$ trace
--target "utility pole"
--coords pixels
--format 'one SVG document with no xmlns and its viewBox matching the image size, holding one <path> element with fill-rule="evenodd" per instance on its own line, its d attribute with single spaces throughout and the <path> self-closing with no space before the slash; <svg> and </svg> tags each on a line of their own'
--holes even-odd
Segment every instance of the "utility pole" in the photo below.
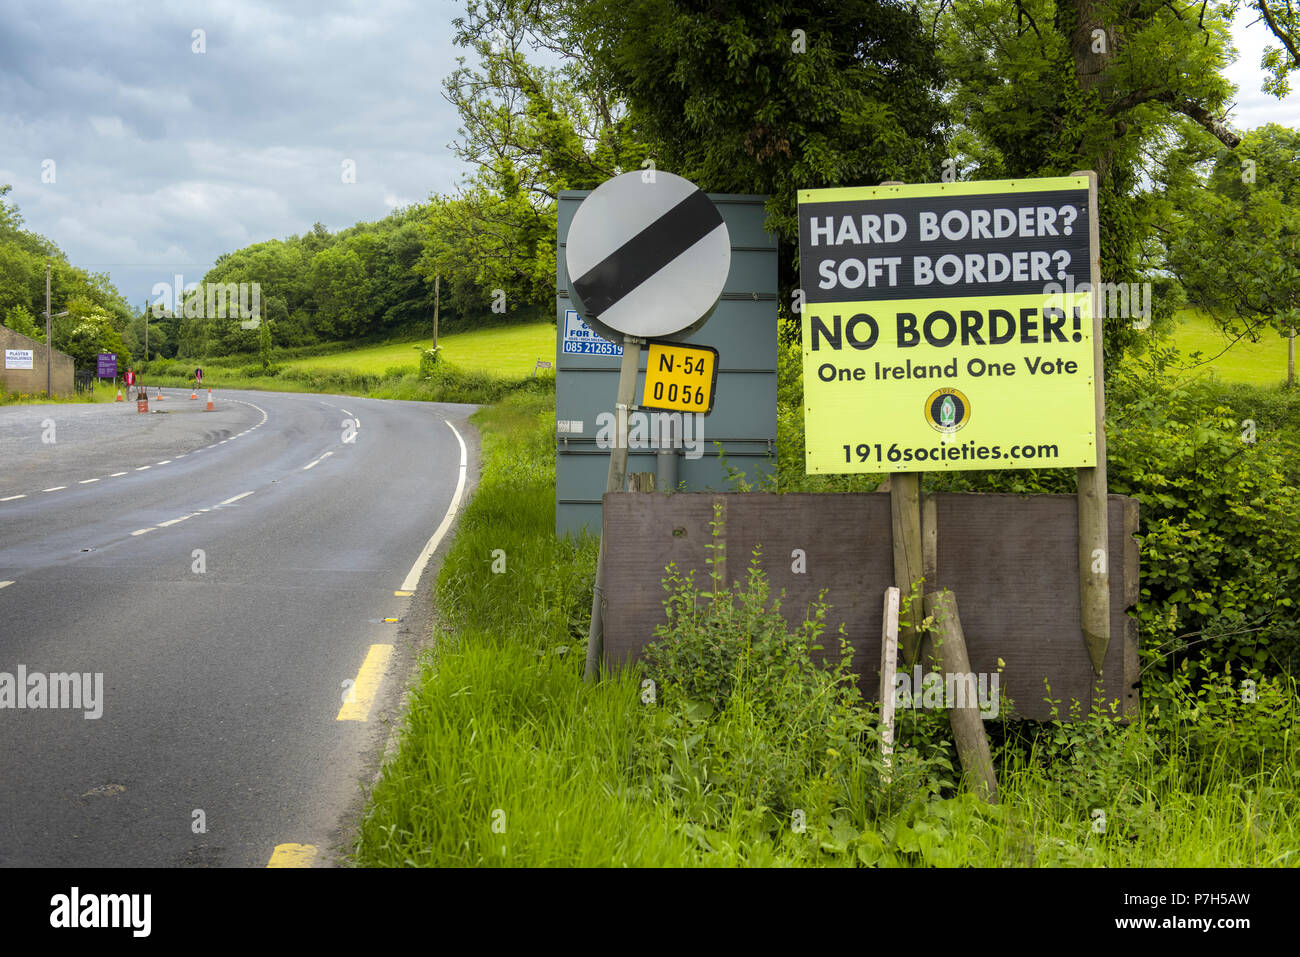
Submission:
<svg viewBox="0 0 1300 957">
<path fill-rule="evenodd" d="M 435 308 L 433 338 L 433 349 L 437 349 L 439 318 L 440 294 L 440 274 L 435 275 Z"/>
<path fill-rule="evenodd" d="M 144 308 L 145 328 L 145 362 L 147 363 L 149 359 L 148 339 L 149 325 L 149 308 L 147 300 Z"/>
<path fill-rule="evenodd" d="M 1288 337 L 1288 362 L 1287 385 L 1288 389 L 1293 388 L 1295 384 L 1295 339 L 1296 333 L 1294 319 L 1289 326 Z M 1294 255 L 1296 244 L 1295 238 L 1290 245 Z"/>
<path fill-rule="evenodd" d="M 47 398 L 52 396 L 52 358 L 51 351 L 52 345 L 51 322 L 51 266 L 47 259 L 46 282 L 46 329 L 45 340 L 47 363 Z"/>
</svg>

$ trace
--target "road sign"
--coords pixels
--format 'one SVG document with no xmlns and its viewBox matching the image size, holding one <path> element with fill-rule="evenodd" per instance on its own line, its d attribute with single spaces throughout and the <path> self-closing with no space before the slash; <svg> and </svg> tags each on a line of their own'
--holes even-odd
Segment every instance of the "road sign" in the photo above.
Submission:
<svg viewBox="0 0 1300 957">
<path fill-rule="evenodd" d="M 117 372 L 117 354 L 101 353 L 97 355 L 97 378 L 116 378 Z"/>
<path fill-rule="evenodd" d="M 691 182 L 669 172 L 649 171 L 622 174 L 603 183 L 585 199 L 575 215 L 567 237 L 566 263 L 575 302 L 588 325 L 607 340 L 620 341 L 624 335 L 640 338 L 679 338 L 690 334 L 705 322 L 723 290 L 731 265 L 729 231 L 713 202 Z"/>
<path fill-rule="evenodd" d="M 658 342 L 650 342 L 649 347 L 643 399 L 639 406 L 648 409 L 690 412 L 707 414 L 712 410 L 718 369 L 718 351 L 712 347 Z"/>
<path fill-rule="evenodd" d="M 596 333 L 581 318 L 576 310 L 569 309 L 565 311 L 562 344 L 562 353 L 573 355 L 604 355 L 621 356 L 623 351 L 622 345 L 604 338 Z"/>
<path fill-rule="evenodd" d="M 1041 179 L 905 185 L 799 191 L 799 205 L 807 472 L 863 473 L 1095 466 L 1097 455 L 1093 325 L 1090 290 L 1089 181 L 1084 175 Z"/>
<path fill-rule="evenodd" d="M 727 364 L 718 368 L 713 410 L 709 415 L 647 410 L 629 412 L 629 473 L 656 471 L 656 488 L 692 491 L 729 487 L 728 468 L 744 469 L 750 482 L 774 471 L 773 450 L 776 434 L 777 300 L 777 238 L 765 230 L 765 195 L 708 194 L 726 224 L 731 244 L 731 269 L 723 292 L 702 331 L 669 337 L 679 343 L 705 342 L 727 356 Z M 621 355 L 585 351 L 584 340 L 622 353 L 622 335 L 617 333 L 618 345 L 606 342 L 583 323 L 580 338 L 573 323 L 581 321 L 572 299 L 572 283 L 566 267 L 566 252 L 571 225 L 591 191 L 561 191 L 557 207 L 555 335 L 556 369 L 556 529 L 558 534 L 601 533 L 601 497 L 607 485 L 609 449 L 605 427 L 611 417 L 610 403 L 621 364 Z M 637 381 L 632 397 L 633 409 L 644 393 L 643 381 Z M 650 350 L 644 349 L 638 366 L 643 379 Z M 681 423 L 665 428 L 663 422 L 680 417 Z"/>
</svg>

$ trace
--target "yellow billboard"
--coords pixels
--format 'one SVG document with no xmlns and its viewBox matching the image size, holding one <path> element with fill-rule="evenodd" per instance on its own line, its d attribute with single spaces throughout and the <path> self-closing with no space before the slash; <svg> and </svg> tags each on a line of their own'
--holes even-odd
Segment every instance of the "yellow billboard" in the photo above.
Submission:
<svg viewBox="0 0 1300 957">
<path fill-rule="evenodd" d="M 1091 285 L 1089 180 L 1084 176 L 1039 179 L 810 190 L 799 192 L 802 332 L 807 472 L 835 473 L 1062 467 L 1090 467 L 1096 464 L 1094 349 Z"/>
</svg>

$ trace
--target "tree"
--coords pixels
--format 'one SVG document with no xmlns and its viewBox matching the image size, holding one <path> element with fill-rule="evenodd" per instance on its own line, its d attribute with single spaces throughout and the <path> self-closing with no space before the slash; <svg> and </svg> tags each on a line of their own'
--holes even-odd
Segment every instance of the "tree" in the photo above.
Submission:
<svg viewBox="0 0 1300 957">
<path fill-rule="evenodd" d="M 100 307 L 94 306 L 80 315 L 74 315 L 74 324 L 62 335 L 54 334 L 54 347 L 72 357 L 76 366 L 82 369 L 94 369 L 97 363 L 96 356 L 100 353 L 117 353 L 119 365 L 125 367 L 132 363 L 132 354 L 113 325 L 111 315 Z"/>
<path fill-rule="evenodd" d="M 1263 90 L 1281 99 L 1289 94 L 1288 74 L 1300 68 L 1300 6 L 1292 0 L 1250 0 L 1245 6 L 1259 14 L 1258 18 L 1281 44 L 1281 47 L 1268 46 L 1263 53 L 1261 65 L 1268 75 L 1263 85 Z M 1240 0 L 1232 0 L 1232 9 L 1236 12 Z"/>
<path fill-rule="evenodd" d="M 1181 214 L 1168 239 L 1168 263 L 1182 284 L 1189 302 L 1207 312 L 1229 337 L 1256 340 L 1269 329 L 1292 339 L 1287 378 L 1288 386 L 1294 384 L 1294 331 L 1300 324 L 1300 172 L 1295 161 L 1300 154 L 1300 132 L 1271 124 L 1249 133 L 1235 152 L 1220 150 L 1212 158 L 1206 183 L 1193 176 L 1182 177 L 1167 186 Z"/>
<path fill-rule="evenodd" d="M 456 108 L 462 122 L 453 149 L 474 171 L 453 195 L 432 197 L 424 233 L 425 250 L 417 269 L 431 288 L 437 275 L 450 286 L 453 310 L 484 313 L 504 295 L 507 310 L 513 313 L 520 306 L 550 309 L 554 296 L 556 200 L 561 189 L 593 189 L 610 176 L 639 167 L 646 153 L 620 100 L 592 73 L 587 38 L 570 30 L 572 4 L 540 3 L 535 0 L 469 1 L 466 15 L 456 20 L 456 43 L 477 53 L 478 66 L 470 68 L 463 57 L 444 83 L 444 97 Z M 545 68 L 528 62 L 525 47 L 559 56 L 562 66 Z"/>
<path fill-rule="evenodd" d="M 932 4 L 936 27 L 942 37 L 945 62 L 952 76 L 952 105 L 967 135 L 954 141 L 961 150 L 952 157 L 961 178 L 982 179 L 1061 175 L 1088 168 L 1097 171 L 1103 282 L 1157 282 L 1158 246 L 1147 241 L 1159 224 L 1159 204 L 1148 184 L 1186 135 L 1212 137 L 1230 150 L 1240 141 L 1224 120 L 1232 90 L 1222 73 L 1230 43 L 1231 4 L 1220 2 L 1188 3 L 1168 0 L 986 0 L 976 3 Z M 1107 317 L 1103 325 L 1108 370 L 1140 337 L 1129 317 Z M 1174 303 L 1164 295 L 1153 302 L 1157 325 L 1169 323 Z"/>
<path fill-rule="evenodd" d="M 769 194 L 768 223 L 786 248 L 782 261 L 793 261 L 797 237 L 796 190 L 828 186 L 867 185 L 890 179 L 918 181 L 938 178 L 946 115 L 938 97 L 942 76 L 936 48 L 914 6 L 875 0 L 816 0 L 812 2 L 719 0 L 706 6 L 677 0 L 599 0 L 573 6 L 573 29 L 593 53 L 597 75 L 625 97 L 637 130 L 647 138 L 658 166 L 691 179 L 705 190 Z"/>
<path fill-rule="evenodd" d="M 43 324 L 39 324 L 36 319 L 23 305 L 19 304 L 9 308 L 5 317 L 3 324 L 13 331 L 43 343 L 45 335 Z"/>
<path fill-rule="evenodd" d="M 359 333 L 363 324 L 365 270 L 356 250 L 337 244 L 322 249 L 312 258 L 308 273 L 317 307 L 316 328 L 319 334 L 327 338 L 341 338 Z"/>
</svg>

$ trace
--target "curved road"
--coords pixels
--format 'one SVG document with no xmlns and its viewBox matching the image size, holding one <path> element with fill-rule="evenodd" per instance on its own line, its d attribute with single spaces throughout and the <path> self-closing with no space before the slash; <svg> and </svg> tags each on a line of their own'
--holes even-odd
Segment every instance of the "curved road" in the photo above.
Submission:
<svg viewBox="0 0 1300 957">
<path fill-rule="evenodd" d="M 458 485 L 463 506 L 478 466 L 468 406 L 287 393 L 221 392 L 213 412 L 174 388 L 141 416 L 133 404 L 0 407 L 0 866 L 264 866 L 280 844 L 314 845 L 297 863 L 335 862 L 389 733 L 413 654 L 427 631 L 431 535 L 448 529 Z M 85 696 L 76 708 L 31 707 L 47 675 L 76 673 Z M 75 688 L 65 678 L 59 692 L 68 705 Z"/>
</svg>

